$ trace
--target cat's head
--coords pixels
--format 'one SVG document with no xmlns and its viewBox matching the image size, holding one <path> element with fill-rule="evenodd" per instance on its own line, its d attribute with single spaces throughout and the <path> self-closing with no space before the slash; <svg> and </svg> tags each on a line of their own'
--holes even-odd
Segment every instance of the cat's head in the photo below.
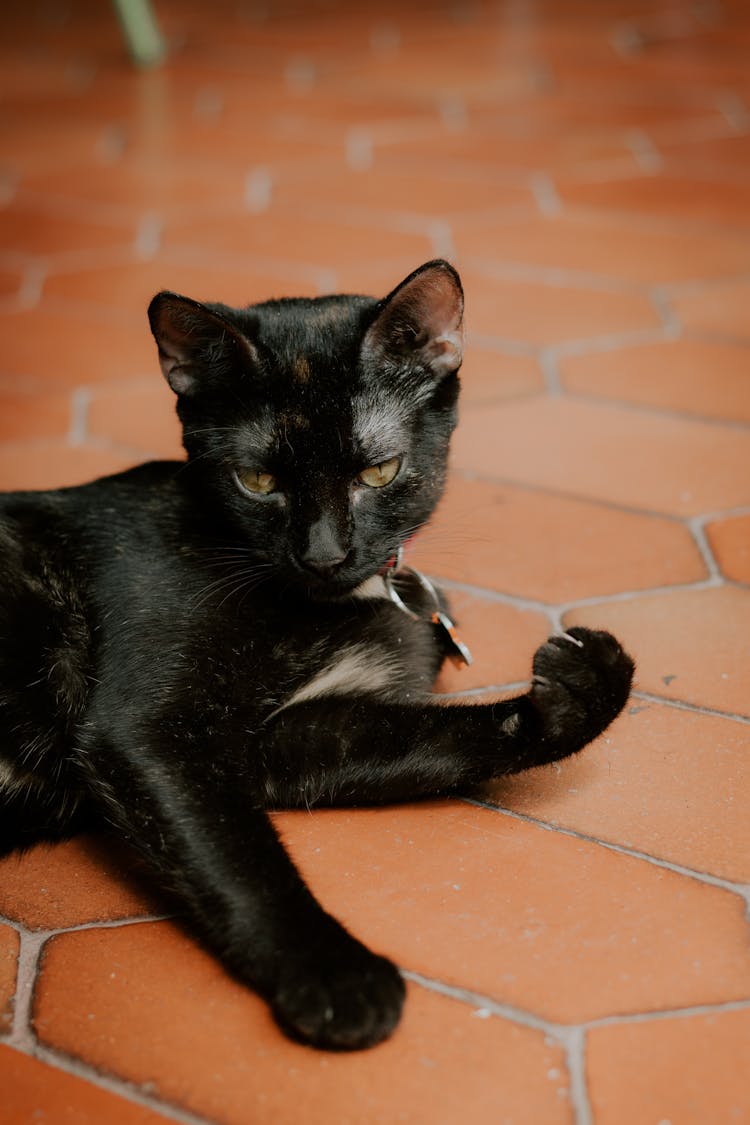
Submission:
<svg viewBox="0 0 750 1125">
<path fill-rule="evenodd" d="M 443 490 L 450 435 L 454 429 L 463 337 L 463 293 L 458 275 L 446 261 L 423 264 L 381 301 L 359 295 L 273 300 L 238 310 L 216 304 L 202 304 L 166 291 L 154 297 L 148 315 L 158 346 L 162 371 L 176 394 L 191 474 L 210 497 L 218 522 L 230 521 L 233 535 L 258 558 L 271 563 L 281 580 L 298 584 L 317 597 L 342 595 L 383 568 L 400 545 L 428 520 Z"/>
</svg>

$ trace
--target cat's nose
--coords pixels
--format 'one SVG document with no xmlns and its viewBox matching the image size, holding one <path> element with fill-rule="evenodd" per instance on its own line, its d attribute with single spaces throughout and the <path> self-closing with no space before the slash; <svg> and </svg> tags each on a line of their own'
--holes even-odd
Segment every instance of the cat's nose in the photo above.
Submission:
<svg viewBox="0 0 750 1125">
<path fill-rule="evenodd" d="M 300 557 L 300 562 L 305 568 L 319 577 L 324 578 L 330 578 L 339 570 L 346 558 L 346 554 L 326 555 L 321 555 L 309 552 Z"/>
</svg>

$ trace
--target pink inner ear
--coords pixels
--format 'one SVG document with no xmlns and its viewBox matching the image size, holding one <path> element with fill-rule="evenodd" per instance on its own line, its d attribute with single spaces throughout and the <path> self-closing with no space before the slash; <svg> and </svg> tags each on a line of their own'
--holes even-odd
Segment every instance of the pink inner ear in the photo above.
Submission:
<svg viewBox="0 0 750 1125">
<path fill-rule="evenodd" d="M 220 316 L 188 298 L 165 294 L 154 299 L 149 314 L 153 333 L 158 345 L 161 371 L 176 394 L 188 394 L 195 390 L 202 379 L 211 375 L 212 364 L 228 357 L 231 349 L 236 347 L 251 362 L 257 361 L 257 353 L 249 340 Z M 213 361 L 206 358 L 209 353 L 214 355 Z"/>
<path fill-rule="evenodd" d="M 463 295 L 457 277 L 445 266 L 436 264 L 422 269 L 395 290 L 389 298 L 365 337 L 364 349 L 383 355 L 418 353 L 425 359 L 436 376 L 440 377 L 459 368 L 463 354 Z"/>
<path fill-rule="evenodd" d="M 153 327 L 154 335 L 157 342 L 160 366 L 163 374 L 174 391 L 179 394 L 188 393 L 195 381 L 193 375 L 185 368 L 189 367 L 195 348 L 190 346 L 190 328 L 180 322 L 185 318 L 184 310 L 176 303 L 168 302 L 165 307 L 160 308 Z"/>
</svg>

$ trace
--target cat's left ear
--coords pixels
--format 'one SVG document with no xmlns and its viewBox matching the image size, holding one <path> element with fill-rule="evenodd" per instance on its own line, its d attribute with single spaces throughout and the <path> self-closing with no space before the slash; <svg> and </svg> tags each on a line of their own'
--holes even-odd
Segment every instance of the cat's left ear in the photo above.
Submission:
<svg viewBox="0 0 750 1125">
<path fill-rule="evenodd" d="M 148 314 L 152 332 L 158 345 L 160 366 L 165 377 L 176 395 L 190 396 L 209 384 L 215 376 L 225 374 L 240 359 L 253 362 L 257 360 L 257 354 L 253 345 L 222 313 L 224 306 L 209 307 L 191 299 L 168 291 L 163 291 L 155 296 L 149 305 Z"/>
<path fill-rule="evenodd" d="M 415 359 L 424 365 L 438 379 L 458 370 L 462 362 L 464 337 L 463 326 L 464 297 L 460 279 L 456 271 L 447 261 L 441 259 L 428 262 L 412 273 L 382 301 L 365 336 L 362 349 L 363 357 L 379 362 L 402 363 L 406 360 Z"/>
</svg>

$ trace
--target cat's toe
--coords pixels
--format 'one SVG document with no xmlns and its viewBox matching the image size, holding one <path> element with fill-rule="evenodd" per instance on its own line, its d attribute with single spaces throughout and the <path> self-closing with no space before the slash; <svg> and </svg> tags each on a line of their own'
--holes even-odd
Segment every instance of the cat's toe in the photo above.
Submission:
<svg viewBox="0 0 750 1125">
<path fill-rule="evenodd" d="M 531 698 L 542 720 L 546 737 L 570 743 L 572 749 L 578 748 L 602 732 L 624 707 L 630 692 L 635 664 L 614 636 L 607 632 L 574 627 L 565 633 L 551 637 L 534 655 Z"/>
<path fill-rule="evenodd" d="M 396 967 L 389 960 L 364 951 L 352 960 L 345 958 L 338 964 L 290 966 L 284 975 L 272 1003 L 274 1014 L 280 1025 L 291 1037 L 319 1048 L 331 1050 L 354 1050 L 373 1046 L 388 1037 L 399 1022 L 405 994 L 404 983 Z"/>
</svg>

